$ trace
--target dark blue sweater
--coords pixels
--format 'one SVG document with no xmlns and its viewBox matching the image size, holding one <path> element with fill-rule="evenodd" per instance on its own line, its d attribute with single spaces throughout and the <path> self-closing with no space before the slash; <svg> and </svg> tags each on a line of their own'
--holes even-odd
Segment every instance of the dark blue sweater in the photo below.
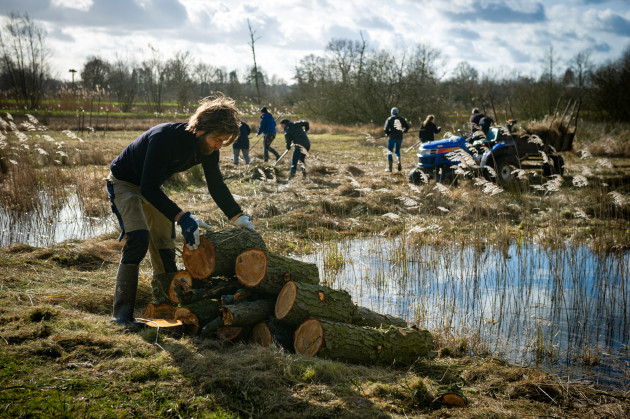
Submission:
<svg viewBox="0 0 630 419">
<path fill-rule="evenodd" d="M 162 184 L 175 173 L 182 172 L 201 162 L 208 189 L 212 198 L 227 217 L 231 218 L 241 212 L 241 208 L 236 202 L 224 181 L 219 166 L 219 150 L 204 156 L 197 152 L 195 134 L 185 130 L 187 123 L 164 123 L 153 127 L 142 134 L 126 147 L 119 156 L 114 159 L 110 166 L 112 173 L 116 178 L 139 186 L 142 196 L 171 221 L 181 210 L 180 206 L 171 201 L 161 188 Z"/>
<path fill-rule="evenodd" d="M 268 113 L 262 113 L 260 118 L 261 118 L 260 124 L 257 130 L 257 135 L 264 133 L 276 133 L 276 123 L 274 119 L 272 114 Z"/>
</svg>

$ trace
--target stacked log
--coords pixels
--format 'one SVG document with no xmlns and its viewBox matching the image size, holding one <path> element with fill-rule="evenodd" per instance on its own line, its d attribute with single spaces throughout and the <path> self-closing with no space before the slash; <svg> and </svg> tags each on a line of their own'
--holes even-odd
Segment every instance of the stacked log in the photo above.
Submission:
<svg viewBox="0 0 630 419">
<path fill-rule="evenodd" d="M 243 229 L 231 230 L 205 233 L 200 247 L 192 252 L 184 245 L 183 258 L 186 269 L 176 274 L 168 288 L 168 304 L 149 304 L 143 317 L 152 320 L 146 324 L 185 325 L 190 333 L 206 338 L 213 337 L 232 342 L 242 341 L 265 346 L 275 343 L 288 350 L 307 356 L 319 356 L 343 361 L 370 364 L 396 364 L 407 365 L 422 357 L 434 356 L 432 335 L 427 331 L 409 327 L 404 320 L 394 316 L 382 314 L 354 304 L 348 292 L 319 284 L 319 271 L 316 265 L 276 254 L 268 250 L 259 234 Z"/>
</svg>

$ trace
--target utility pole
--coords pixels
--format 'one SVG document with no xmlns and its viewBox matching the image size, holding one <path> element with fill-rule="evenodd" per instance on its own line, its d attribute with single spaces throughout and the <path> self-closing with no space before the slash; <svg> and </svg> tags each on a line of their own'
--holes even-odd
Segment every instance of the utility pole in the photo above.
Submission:
<svg viewBox="0 0 630 419">
<path fill-rule="evenodd" d="M 256 38 L 254 37 L 255 33 L 252 29 L 249 19 L 247 19 L 250 36 L 251 42 L 251 47 L 253 56 L 254 68 L 254 72 L 255 82 L 257 93 L 257 101 L 260 105 L 260 90 L 259 83 L 257 66 L 255 54 L 255 41 L 261 38 Z"/>
</svg>

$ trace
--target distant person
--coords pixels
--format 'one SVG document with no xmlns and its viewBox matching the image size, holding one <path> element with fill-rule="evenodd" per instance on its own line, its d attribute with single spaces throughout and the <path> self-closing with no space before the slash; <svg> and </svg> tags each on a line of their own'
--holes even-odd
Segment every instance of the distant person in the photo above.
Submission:
<svg viewBox="0 0 630 419">
<path fill-rule="evenodd" d="M 441 132 L 441 127 L 437 127 L 435 123 L 435 115 L 428 115 L 425 120 L 422 124 L 419 133 L 419 138 L 422 143 L 428 142 L 430 141 L 434 141 L 434 134 Z"/>
<path fill-rule="evenodd" d="M 257 135 L 264 134 L 263 143 L 263 156 L 264 162 L 267 162 L 269 158 L 269 152 L 275 155 L 276 161 L 279 157 L 279 153 L 271 147 L 271 144 L 274 140 L 276 136 L 276 123 L 274 119 L 272 114 L 268 112 L 267 108 L 264 105 L 260 110 L 261 115 L 260 118 L 260 123 L 257 131 Z"/>
<path fill-rule="evenodd" d="M 398 171 L 402 171 L 400 148 L 402 144 L 403 136 L 410 128 L 406 119 L 399 115 L 399 111 L 395 106 L 391 110 L 391 115 L 385 122 L 384 130 L 388 138 L 388 165 L 387 172 L 392 172 L 393 160 L 392 152 L 396 154 L 398 163 Z"/>
<path fill-rule="evenodd" d="M 490 128 L 490 124 L 492 123 L 492 119 L 489 118 L 485 115 L 480 112 L 478 108 L 473 108 L 472 113 L 469 120 L 470 122 L 470 131 L 473 132 L 477 131 L 482 130 L 485 135 Z M 484 122 L 484 127 L 481 126 L 481 120 L 484 118 L 488 118 Z M 485 128 L 485 131 L 482 129 Z M 488 120 L 490 121 L 488 124 Z"/>
<path fill-rule="evenodd" d="M 310 127 L 308 121 L 301 120 L 303 121 L 292 122 L 288 119 L 285 118 L 279 122 L 285 134 L 286 149 L 289 150 L 293 146 L 294 149 L 291 164 L 289 178 L 293 178 L 295 176 L 298 164 L 301 162 L 302 177 L 306 178 L 305 158 L 311 146 L 310 141 L 306 133 L 308 132 Z"/>
<path fill-rule="evenodd" d="M 219 151 L 222 146 L 232 144 L 239 132 L 237 109 L 233 100 L 224 96 L 203 99 L 194 114 L 184 123 L 162 123 L 151 128 L 136 138 L 112 161 L 107 182 L 107 192 L 112 204 L 112 210 L 117 217 L 121 231 L 120 239 L 126 237 L 117 274 L 111 320 L 130 329 L 137 329 L 142 325 L 136 322 L 133 316 L 138 284 L 139 266 L 148 251 L 150 255 L 154 281 L 163 285 L 169 284 L 177 269 L 175 258 L 175 222 L 179 225 L 186 244 L 190 250 L 196 250 L 200 243 L 199 226 L 206 225 L 183 210 L 165 194 L 162 184 L 173 175 L 201 163 L 210 195 L 221 211 L 239 227 L 255 230 L 250 218 L 244 214 L 224 182 L 219 166 Z"/>
<path fill-rule="evenodd" d="M 245 164 L 250 164 L 249 151 L 249 134 L 251 133 L 251 129 L 248 124 L 241 120 L 240 122 L 239 135 L 232 147 L 233 147 L 234 164 L 238 166 L 239 160 L 239 154 L 242 153 Z"/>
</svg>

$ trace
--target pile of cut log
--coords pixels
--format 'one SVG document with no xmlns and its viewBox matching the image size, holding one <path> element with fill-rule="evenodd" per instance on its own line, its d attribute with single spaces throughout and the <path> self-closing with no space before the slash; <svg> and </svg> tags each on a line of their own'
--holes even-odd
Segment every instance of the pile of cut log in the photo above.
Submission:
<svg viewBox="0 0 630 419">
<path fill-rule="evenodd" d="M 178 272 L 168 285 L 153 281 L 153 302 L 149 304 L 143 314 L 148 326 L 161 327 L 176 327 L 192 334 L 232 341 L 244 341 L 265 346 L 275 342 L 288 350 L 311 356 L 319 356 L 343 361 L 372 364 L 409 364 L 421 357 L 435 357 L 432 335 L 426 330 L 408 326 L 404 320 L 390 315 L 381 314 L 354 304 L 349 293 L 319 284 L 319 272 L 316 265 L 270 252 L 259 234 L 245 229 L 233 229 L 220 231 L 208 231 L 201 238 L 201 244 L 197 250 L 191 252 L 185 245 L 182 256 L 186 269 Z"/>
</svg>

